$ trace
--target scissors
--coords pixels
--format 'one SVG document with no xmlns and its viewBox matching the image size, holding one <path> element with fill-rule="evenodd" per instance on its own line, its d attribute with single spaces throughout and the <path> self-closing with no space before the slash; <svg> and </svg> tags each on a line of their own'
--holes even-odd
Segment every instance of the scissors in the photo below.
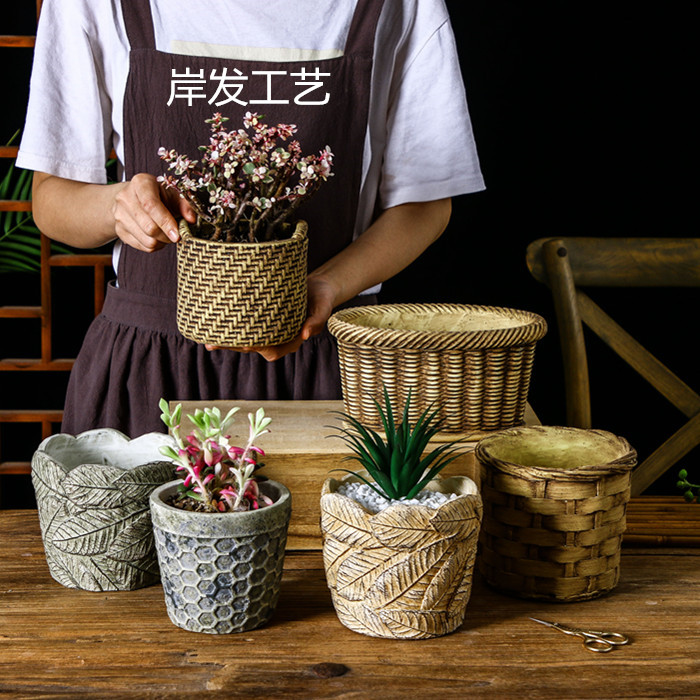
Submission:
<svg viewBox="0 0 700 700">
<path fill-rule="evenodd" d="M 584 648 L 593 652 L 610 652 L 615 646 L 624 645 L 629 642 L 629 638 L 622 634 L 614 632 L 605 632 L 590 630 L 583 630 L 570 627 L 559 623 L 546 621 L 534 618 L 529 618 L 536 622 L 558 630 L 567 635 L 574 635 L 582 638 Z"/>
</svg>

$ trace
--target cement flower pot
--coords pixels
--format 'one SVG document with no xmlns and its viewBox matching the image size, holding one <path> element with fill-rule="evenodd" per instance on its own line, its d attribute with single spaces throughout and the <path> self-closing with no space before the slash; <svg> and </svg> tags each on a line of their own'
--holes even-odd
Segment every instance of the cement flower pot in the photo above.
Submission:
<svg viewBox="0 0 700 700">
<path fill-rule="evenodd" d="M 353 499 L 336 492 L 343 482 L 330 478 L 324 483 L 321 500 L 321 518 L 324 564 L 334 606 L 340 622 L 350 629 L 370 636 L 401 639 L 423 639 L 445 635 L 455 630 L 463 623 L 470 594 L 482 510 L 481 501 L 475 483 L 466 477 L 453 477 L 430 482 L 428 489 L 459 494 L 457 498 L 436 508 L 419 505 L 393 505 L 374 515 Z"/>
<path fill-rule="evenodd" d="M 376 403 L 382 404 L 385 390 L 393 405 L 404 405 L 411 395 L 410 420 L 415 421 L 422 412 L 433 406 L 437 407 L 442 432 L 475 438 L 493 431 L 523 424 L 537 342 L 546 334 L 547 324 L 543 318 L 532 312 L 509 308 L 458 304 L 377 304 L 337 310 L 328 320 L 328 330 L 337 340 L 345 412 L 367 427 L 382 430 L 382 424 Z"/>
<path fill-rule="evenodd" d="M 505 430 L 483 439 L 476 445 L 475 454 L 481 469 L 481 482 L 484 501 L 484 520 L 481 535 L 480 570 L 488 584 L 504 593 L 520 597 L 561 602 L 589 600 L 611 591 L 619 581 L 622 538 L 626 527 L 626 507 L 630 496 L 631 474 L 637 462 L 637 453 L 626 440 L 607 431 L 555 426 L 529 426 Z"/>
<path fill-rule="evenodd" d="M 130 590 L 157 583 L 159 579 L 148 501 L 151 491 L 173 477 L 174 467 L 160 455 L 159 446 L 171 443 L 169 437 L 158 433 L 147 434 L 133 440 L 113 429 L 95 429 L 77 435 L 60 434 L 44 439 L 32 458 L 32 476 L 46 557 L 51 576 L 64 586 L 93 591 Z"/>
<path fill-rule="evenodd" d="M 214 634 L 240 632 L 260 627 L 268 621 L 274 612 L 279 595 L 288 526 L 291 513 L 291 495 L 287 488 L 278 482 L 269 480 L 260 484 L 261 491 L 275 501 L 273 505 L 245 512 L 212 513 L 187 511 L 168 505 L 167 499 L 176 493 L 179 480 L 156 489 L 151 496 L 151 510 L 167 611 L 172 622 L 183 629 Z"/>
<path fill-rule="evenodd" d="M 200 343 L 227 346 L 254 346 L 279 344 L 289 341 L 297 335 L 306 316 L 308 227 L 305 221 L 298 221 L 291 236 L 287 239 L 256 243 L 230 243 L 203 239 L 193 236 L 184 218 L 179 225 L 181 239 L 177 246 L 177 325 L 183 336 Z"/>
</svg>

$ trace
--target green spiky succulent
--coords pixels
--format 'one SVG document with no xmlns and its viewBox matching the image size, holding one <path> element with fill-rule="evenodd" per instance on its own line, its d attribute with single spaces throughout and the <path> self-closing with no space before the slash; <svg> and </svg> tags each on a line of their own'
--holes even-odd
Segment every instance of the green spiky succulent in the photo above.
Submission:
<svg viewBox="0 0 700 700">
<path fill-rule="evenodd" d="M 445 467 L 457 457 L 457 442 L 445 442 L 424 455 L 429 442 L 442 429 L 436 410 L 426 409 L 412 426 L 409 421 L 410 391 L 400 420 L 397 424 L 386 387 L 384 389 L 384 407 L 374 399 L 384 430 L 385 438 L 375 431 L 362 425 L 359 420 L 345 413 L 335 412 L 348 423 L 350 427 L 341 427 L 335 437 L 343 440 L 355 454 L 344 458 L 358 461 L 373 479 L 373 483 L 362 475 L 350 470 L 341 470 L 354 474 L 385 498 L 395 500 L 414 497 Z"/>
</svg>

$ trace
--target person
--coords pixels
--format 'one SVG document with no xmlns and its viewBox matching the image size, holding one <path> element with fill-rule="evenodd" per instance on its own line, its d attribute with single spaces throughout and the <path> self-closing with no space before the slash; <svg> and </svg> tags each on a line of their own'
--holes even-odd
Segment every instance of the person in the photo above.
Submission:
<svg viewBox="0 0 700 700">
<path fill-rule="evenodd" d="M 405 268 L 441 235 L 449 220 L 452 196 L 484 189 L 448 12 L 442 0 L 243 0 L 198 2 L 176 0 L 44 0 L 38 29 L 27 116 L 17 164 L 34 172 L 33 204 L 36 224 L 49 237 L 77 247 L 96 247 L 113 240 L 116 281 L 108 290 L 103 310 L 89 329 L 69 380 L 62 431 L 73 434 L 95 427 L 116 427 L 131 436 L 161 429 L 157 400 L 274 399 L 340 399 L 337 351 L 325 325 L 333 310 L 345 305 L 375 303 L 381 283 Z M 218 111 L 238 125 L 247 111 L 264 114 L 267 124 L 294 123 L 304 153 L 317 152 L 328 144 L 334 153 L 334 175 L 298 214 L 309 223 L 308 316 L 297 338 L 281 346 L 258 348 L 213 348 L 195 344 L 178 334 L 175 319 L 177 218 L 195 221 L 188 204 L 156 181 L 165 168 L 157 153 L 160 146 L 193 156 L 209 134 L 205 119 Z M 113 148 L 117 155 L 119 182 L 107 184 L 104 164 Z"/>
</svg>

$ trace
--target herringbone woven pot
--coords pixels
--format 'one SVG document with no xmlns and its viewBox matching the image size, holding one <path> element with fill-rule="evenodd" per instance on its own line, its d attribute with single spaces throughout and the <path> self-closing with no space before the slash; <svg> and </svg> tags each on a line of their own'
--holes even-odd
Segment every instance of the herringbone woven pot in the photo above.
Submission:
<svg viewBox="0 0 700 700">
<path fill-rule="evenodd" d="M 630 494 L 631 472 L 636 463 L 636 452 L 625 439 L 605 431 L 560 427 L 532 426 L 506 430 L 484 438 L 476 446 L 476 456 L 481 468 L 481 486 L 484 503 L 484 519 L 481 536 L 480 570 L 488 583 L 503 592 L 521 597 L 558 601 L 576 601 L 594 598 L 613 589 L 619 581 L 621 541 L 626 527 L 626 507 Z"/>
<path fill-rule="evenodd" d="M 523 424 L 536 343 L 545 335 L 547 328 L 545 320 L 534 313 L 507 308 L 448 304 L 392 304 L 348 308 L 337 312 L 329 319 L 328 328 L 338 341 L 342 386 L 345 411 L 367 426 L 381 429 L 381 422 L 375 400 L 382 404 L 385 387 L 393 406 L 404 406 L 411 391 L 410 418 L 414 422 L 420 414 L 432 406 L 438 408 L 443 432 L 478 436 L 482 433 Z"/>
<path fill-rule="evenodd" d="M 297 335 L 306 316 L 307 236 L 307 224 L 301 220 L 289 239 L 259 243 L 228 243 L 201 239 L 193 236 L 186 221 L 182 220 L 179 226 L 181 239 L 177 246 L 178 293 L 177 298 L 177 324 L 182 335 L 197 342 L 225 346 L 258 346 L 284 343 Z"/>
<path fill-rule="evenodd" d="M 353 631 L 371 636 L 400 639 L 425 639 L 448 634 L 463 624 L 470 595 L 482 509 L 481 500 L 473 481 L 464 476 L 432 481 L 427 488 L 458 495 L 436 509 L 421 505 L 394 504 L 374 515 L 357 502 L 337 491 L 341 482 L 330 477 L 323 486 L 321 504 L 324 566 L 336 613 L 341 623 Z M 353 475 L 345 480 L 358 480 Z"/>
</svg>

